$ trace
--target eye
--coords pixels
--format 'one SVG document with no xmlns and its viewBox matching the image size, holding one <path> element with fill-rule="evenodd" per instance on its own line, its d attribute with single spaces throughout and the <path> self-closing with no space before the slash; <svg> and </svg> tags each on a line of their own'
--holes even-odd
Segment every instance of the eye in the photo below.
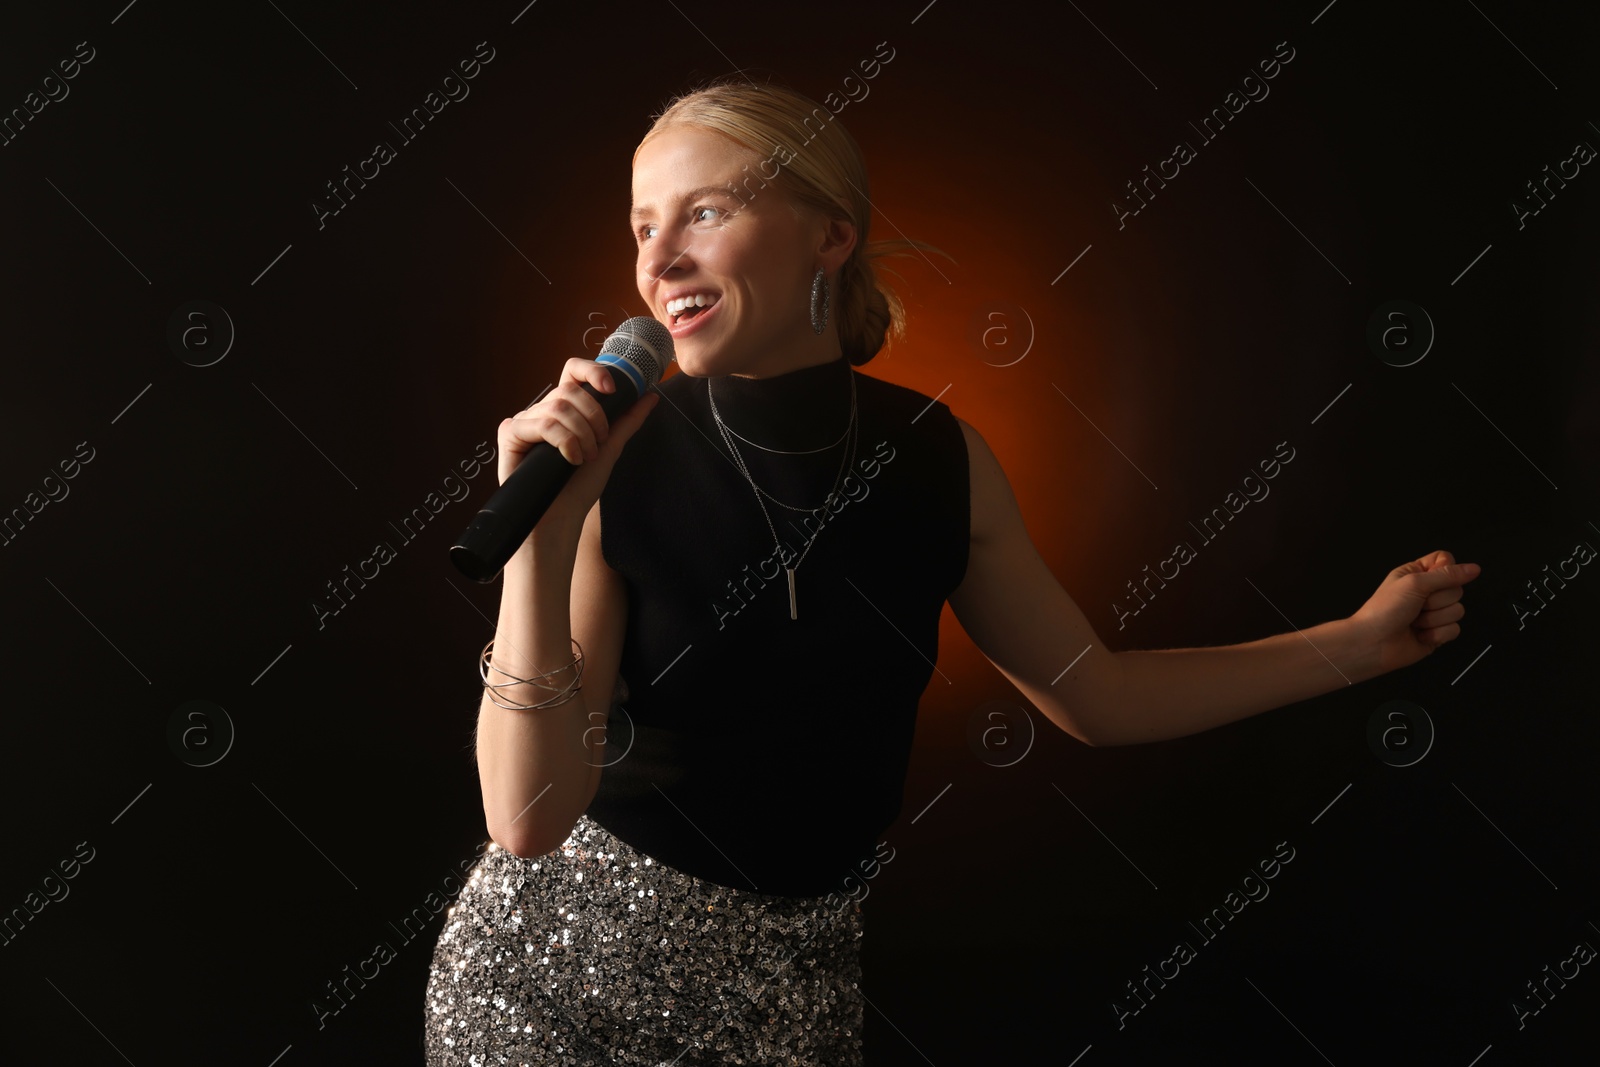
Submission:
<svg viewBox="0 0 1600 1067">
<path fill-rule="evenodd" d="M 719 216 L 728 214 L 723 209 L 710 205 L 700 205 L 693 209 L 690 216 L 699 222 L 703 212 L 713 212 Z M 642 224 L 633 232 L 637 242 L 653 236 L 654 224 Z"/>
</svg>

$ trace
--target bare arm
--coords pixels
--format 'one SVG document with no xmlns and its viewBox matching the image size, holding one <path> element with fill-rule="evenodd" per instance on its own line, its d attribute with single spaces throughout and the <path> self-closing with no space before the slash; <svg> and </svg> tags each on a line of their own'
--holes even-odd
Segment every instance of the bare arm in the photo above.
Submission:
<svg viewBox="0 0 1600 1067">
<path fill-rule="evenodd" d="M 1476 576 L 1475 565 L 1456 566 L 1444 552 L 1395 569 L 1370 602 L 1352 617 L 1250 642 L 1222 647 L 1113 652 L 1106 649 L 1081 611 L 1055 579 L 1031 543 L 1004 471 L 976 429 L 961 421 L 969 449 L 972 503 L 971 545 L 967 575 L 949 600 L 962 626 L 986 656 L 1048 719 L 1086 744 L 1102 746 L 1165 740 L 1202 731 L 1368 679 L 1412 662 L 1459 633 L 1461 583 Z"/>
<path fill-rule="evenodd" d="M 547 709 L 513 710 L 495 705 L 486 689 L 481 699 L 476 740 L 476 752 L 486 825 L 493 840 L 520 857 L 540 855 L 558 845 L 587 802 L 589 749 L 585 736 L 593 693 L 586 684 L 574 699 Z M 507 563 L 502 573 L 502 595 L 492 657 L 492 665 L 518 678 L 553 670 L 573 660 L 569 602 L 578 535 L 571 527 L 541 525 Z M 557 694 L 529 686 L 515 685 L 494 691 L 501 702 L 524 704 L 548 700 Z M 562 687 L 573 679 L 570 669 L 545 681 Z M 510 681 L 506 675 L 490 669 L 487 676 L 495 683 Z"/>
<path fill-rule="evenodd" d="M 599 788 L 605 757 L 606 723 L 619 673 L 628 614 L 625 580 L 605 562 L 601 549 L 601 509 L 597 502 L 586 519 L 575 564 L 571 606 L 573 631 L 587 652 L 583 683 L 585 695 L 589 697 L 587 735 L 590 765 L 587 790 L 579 813 L 587 810 Z"/>
<path fill-rule="evenodd" d="M 605 726 L 620 661 L 626 610 L 624 581 L 605 564 L 600 552 L 600 497 L 620 451 L 658 403 L 659 394 L 651 389 L 612 423 L 586 387 L 610 393 L 615 387 L 609 371 L 591 360 L 568 359 L 559 383 L 548 396 L 500 423 L 500 480 L 502 486 L 531 446 L 548 441 L 576 468 L 502 572 L 502 599 L 488 678 L 492 684 L 510 683 L 481 698 L 475 745 L 486 823 L 491 837 L 510 852 L 526 858 L 546 854 L 566 839 L 598 790 L 603 760 Z M 574 637 L 581 648 L 581 683 L 575 695 L 549 707 L 522 709 L 495 704 L 536 704 L 556 698 L 559 693 L 510 680 L 560 671 L 543 683 L 561 689 L 573 683 Z"/>
<path fill-rule="evenodd" d="M 1131 744 L 1185 736 L 1303 700 L 1377 676 L 1375 648 L 1348 619 L 1327 622 L 1299 631 L 1228 646 L 1158 650 L 1131 650 L 1114 654 L 1119 666 L 1119 690 L 1116 704 L 1097 719 L 1095 745 Z"/>
<path fill-rule="evenodd" d="M 1052 575 L 1027 535 L 1014 495 L 995 457 L 976 430 L 961 420 L 968 447 L 971 490 L 971 536 L 966 576 L 948 600 L 963 628 L 995 667 L 1058 727 L 1087 744 L 1097 744 L 1100 723 L 1117 700 L 1120 668 L 1114 654 L 1104 647 L 1085 616 Z"/>
</svg>

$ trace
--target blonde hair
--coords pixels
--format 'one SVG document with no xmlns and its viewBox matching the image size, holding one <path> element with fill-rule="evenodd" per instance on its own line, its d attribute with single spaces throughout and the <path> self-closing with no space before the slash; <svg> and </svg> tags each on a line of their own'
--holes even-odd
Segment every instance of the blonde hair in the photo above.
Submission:
<svg viewBox="0 0 1600 1067">
<path fill-rule="evenodd" d="M 917 248 L 949 255 L 931 245 L 913 240 L 868 241 L 871 213 L 865 162 L 857 142 L 831 112 L 790 88 L 747 81 L 742 76 L 730 75 L 672 99 L 655 118 L 639 147 L 669 126 L 694 126 L 722 134 L 761 157 L 754 180 L 759 191 L 771 183 L 785 193 L 795 210 L 816 212 L 825 218 L 846 220 L 854 225 L 858 241 L 838 273 L 829 310 L 836 322 L 843 353 L 852 365 L 862 365 L 905 332 L 906 309 L 896 293 L 879 281 L 877 261 L 889 255 L 905 255 Z"/>
</svg>

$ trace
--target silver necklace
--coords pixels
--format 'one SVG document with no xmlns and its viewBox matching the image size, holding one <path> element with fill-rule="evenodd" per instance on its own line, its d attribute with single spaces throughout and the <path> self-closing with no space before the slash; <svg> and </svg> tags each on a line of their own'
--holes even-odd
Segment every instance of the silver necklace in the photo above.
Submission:
<svg viewBox="0 0 1600 1067">
<path fill-rule="evenodd" d="M 737 465 L 748 474 L 745 464 L 727 435 L 732 434 L 742 440 L 748 440 L 733 432 L 722 419 L 716 407 L 709 377 L 707 383 L 707 393 L 711 411 L 720 431 L 724 431 L 724 441 L 735 454 Z M 857 403 L 854 373 L 850 374 L 851 395 L 850 417 L 845 430 L 845 434 L 828 447 L 834 447 L 856 428 Z M 751 479 L 752 488 L 760 495 L 789 510 L 809 514 L 816 508 L 799 507 L 785 503 L 760 487 Z M 785 452 L 781 450 L 772 449 L 747 441 L 747 442 L 765 451 L 782 454 L 811 454 L 824 450 L 808 450 L 804 452 Z M 853 461 L 856 444 L 853 440 L 849 448 L 849 458 L 846 463 Z"/>
<path fill-rule="evenodd" d="M 783 503 L 760 488 L 755 482 L 746 464 L 730 436 L 731 432 L 722 421 L 711 395 L 710 379 L 707 378 L 707 392 L 713 417 L 740 470 L 757 494 L 757 501 L 774 539 L 775 555 L 781 559 L 783 547 L 761 496 L 767 496 L 783 506 L 799 511 L 816 509 L 801 509 Z M 844 471 L 854 457 L 859 435 L 853 432 L 857 429 L 858 419 L 854 374 L 851 372 L 851 412 L 845 435 L 851 437 L 849 447 L 843 455 L 833 488 L 825 499 L 823 507 L 837 494 L 842 483 Z M 789 595 L 791 620 L 797 619 L 796 582 L 796 572 L 820 532 L 820 528 L 807 542 L 804 549 L 792 565 L 785 565 Z M 780 450 L 764 449 L 775 453 Z M 785 453 L 790 454 L 809 454 L 805 453 Z"/>
<path fill-rule="evenodd" d="M 851 426 L 848 422 L 844 431 L 838 439 L 825 446 L 809 450 L 799 451 L 791 451 L 768 448 L 746 438 L 734 431 L 724 422 L 719 417 L 717 421 L 720 427 L 728 433 L 749 445 L 770 453 L 793 455 L 805 455 L 825 452 L 840 444 L 851 430 Z M 711 396 L 710 379 L 707 378 L 707 392 L 714 414 L 715 408 L 714 400 Z M 852 415 L 854 412 L 854 374 L 851 378 L 852 392 Z"/>
</svg>

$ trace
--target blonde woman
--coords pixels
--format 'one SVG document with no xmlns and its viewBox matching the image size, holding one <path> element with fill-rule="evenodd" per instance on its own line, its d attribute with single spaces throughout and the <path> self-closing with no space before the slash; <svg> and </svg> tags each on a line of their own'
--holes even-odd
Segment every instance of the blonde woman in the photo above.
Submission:
<svg viewBox="0 0 1600 1067">
<path fill-rule="evenodd" d="M 1460 633 L 1462 585 L 1477 572 L 1440 551 L 1397 568 L 1352 617 L 1227 648 L 1109 653 L 1030 544 L 1005 475 L 979 433 L 936 399 L 857 371 L 904 329 L 901 304 L 878 280 L 875 259 L 918 242 L 869 243 L 868 181 L 859 147 L 828 110 L 787 89 L 729 78 L 678 98 L 658 116 L 634 155 L 631 215 L 638 291 L 651 314 L 672 331 L 680 370 L 611 425 L 579 383 L 606 390 L 610 377 L 590 360 L 569 359 L 556 389 L 499 427 L 501 482 L 537 441 L 551 442 L 579 469 L 505 570 L 498 629 L 486 657 L 476 748 L 490 846 L 449 914 L 435 949 L 425 1001 L 429 1064 L 860 1064 L 864 1014 L 860 962 L 864 886 L 895 853 L 882 834 L 898 817 L 919 699 L 934 670 L 941 608 L 947 600 L 980 650 L 1054 723 L 1090 745 L 1124 744 L 1183 736 L 1318 694 L 1357 681 L 1412 663 Z"/>
</svg>

